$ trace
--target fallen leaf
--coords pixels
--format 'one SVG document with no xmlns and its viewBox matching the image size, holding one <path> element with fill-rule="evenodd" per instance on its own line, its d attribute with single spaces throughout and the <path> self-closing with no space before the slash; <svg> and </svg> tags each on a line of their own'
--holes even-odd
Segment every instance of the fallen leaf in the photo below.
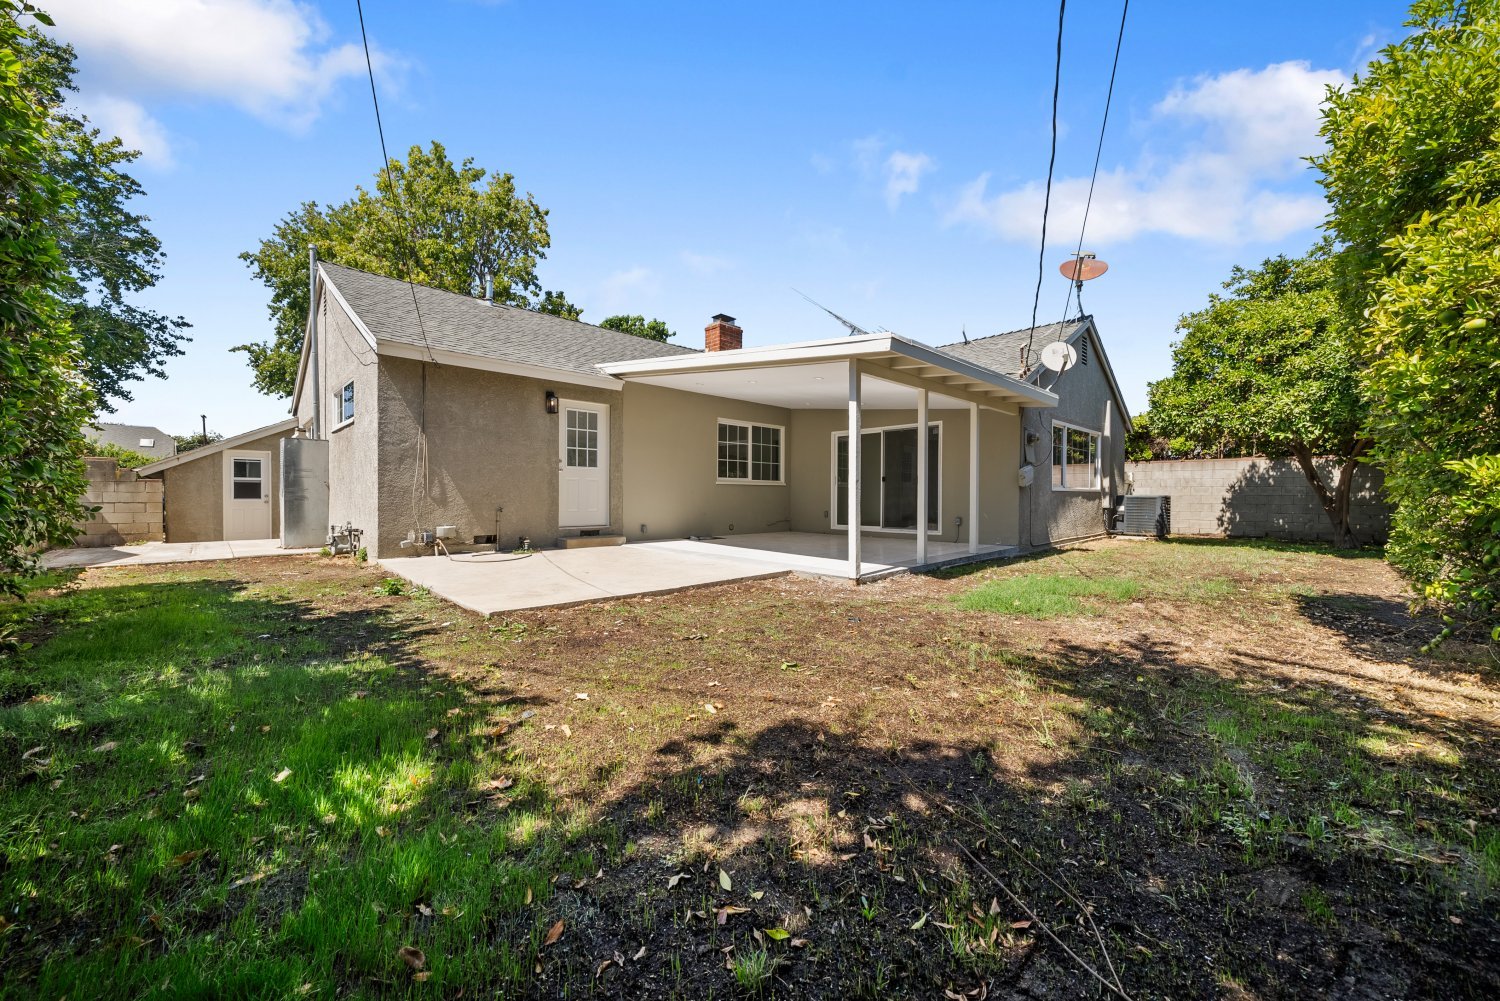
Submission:
<svg viewBox="0 0 1500 1001">
<path fill-rule="evenodd" d="M 1464 922 L 1459 916 L 1455 915 L 1449 915 L 1448 920 L 1452 923 L 1456 925 L 1462 925 Z"/>
<path fill-rule="evenodd" d="M 278 784 L 283 783 L 286 779 L 292 775 L 292 770 L 288 768 L 284 768 L 273 777 L 272 781 Z"/>
<path fill-rule="evenodd" d="M 1014 929 L 1025 929 L 1030 927 L 1032 923 L 1030 920 L 1018 920 L 1011 923 L 1010 927 Z"/>
<path fill-rule="evenodd" d="M 718 924 L 722 925 L 726 924 L 728 917 L 737 914 L 747 913 L 750 908 L 732 905 L 727 905 L 716 910 L 716 919 Z"/>
<path fill-rule="evenodd" d="M 769 928 L 764 931 L 765 935 L 777 941 L 787 940 L 791 934 L 783 928 L 777 927 L 775 928 Z"/>
<path fill-rule="evenodd" d="M 462 707 L 454 707 L 447 710 L 446 715 L 450 717 L 461 715 L 463 711 Z"/>
<path fill-rule="evenodd" d="M 439 735 L 439 731 L 437 728 L 433 728 L 426 732 L 426 739 L 430 741 L 436 739 Z"/>
<path fill-rule="evenodd" d="M 910 930 L 918 930 L 925 926 L 929 915 L 928 912 L 924 912 L 915 923 L 910 926 Z"/>
<path fill-rule="evenodd" d="M 200 797 L 202 791 L 201 788 L 195 787 L 191 787 L 184 790 L 183 795 L 184 799 L 189 800 L 194 800 Z"/>
<path fill-rule="evenodd" d="M 416 907 L 417 911 L 424 917 L 432 917 L 435 913 L 429 905 L 419 903 Z"/>
<path fill-rule="evenodd" d="M 752 899 L 758 900 L 762 899 L 765 891 L 756 890 L 758 891 L 753 891 L 750 895 Z"/>
<path fill-rule="evenodd" d="M 597 978 L 604 973 L 607 968 L 613 963 L 613 960 L 607 958 L 600 963 L 596 969 L 595 976 Z"/>
<path fill-rule="evenodd" d="M 119 746 L 117 741 L 107 741 L 93 748 L 93 753 L 107 753 L 116 749 Z"/>
<path fill-rule="evenodd" d="M 186 865 L 202 856 L 206 853 L 207 849 L 197 849 L 183 852 L 174 856 L 171 861 L 171 864 L 178 867 Z"/>
<path fill-rule="evenodd" d="M 998 915 L 1001 911 L 1001 909 L 997 898 L 992 897 L 992 901 L 989 910 L 989 916 Z"/>
<path fill-rule="evenodd" d="M 685 873 L 678 873 L 669 877 L 667 884 L 668 889 L 674 888 L 687 874 Z"/>
<path fill-rule="evenodd" d="M 524 904 L 529 906 L 533 900 L 533 891 L 532 886 L 528 885 L 525 892 Z"/>
<path fill-rule="evenodd" d="M 647 955 L 647 948 L 643 945 L 632 957 L 632 961 L 639 961 Z"/>
<path fill-rule="evenodd" d="M 421 971 L 413 974 L 412 980 L 419 982 L 426 982 L 431 976 L 431 971 Z"/>
<path fill-rule="evenodd" d="M 705 703 L 703 707 L 706 712 L 712 715 L 717 713 L 717 710 L 712 703 Z"/>
<path fill-rule="evenodd" d="M 790 946 L 796 948 L 804 948 L 810 944 L 810 941 L 804 938 L 792 938 L 789 943 Z"/>
<path fill-rule="evenodd" d="M 388 837 L 390 833 L 389 829 L 383 826 L 377 826 L 375 830 L 378 836 L 382 838 Z"/>
<path fill-rule="evenodd" d="M 563 933 L 565 928 L 565 924 L 564 920 L 559 919 L 548 931 L 545 936 L 542 948 L 550 946 L 559 940 Z"/>
<path fill-rule="evenodd" d="M 337 819 L 337 815 L 331 812 L 323 815 L 320 821 L 326 826 L 330 826 L 336 823 Z"/>
<path fill-rule="evenodd" d="M 575 700 L 580 700 L 587 701 L 589 697 L 588 693 L 583 692 L 579 692 L 575 694 Z"/>
<path fill-rule="evenodd" d="M 368 690 L 357 690 L 352 693 L 351 697 L 357 700 L 367 698 L 370 694 Z"/>
<path fill-rule="evenodd" d="M 561 732 L 565 738 L 571 738 L 572 732 L 570 726 L 566 724 L 562 724 L 560 727 Z"/>
<path fill-rule="evenodd" d="M 398 956 L 411 970 L 421 970 L 426 964 L 426 957 L 424 952 L 417 947 L 407 945 L 399 948 Z"/>
<path fill-rule="evenodd" d="M 250 875 L 236 880 L 230 884 L 230 889 L 234 889 L 257 882 L 265 878 L 269 874 L 269 870 L 262 870 Z"/>
<path fill-rule="evenodd" d="M 719 872 L 719 882 L 723 890 L 728 891 L 732 891 L 732 880 L 730 876 L 722 867 Z"/>
</svg>

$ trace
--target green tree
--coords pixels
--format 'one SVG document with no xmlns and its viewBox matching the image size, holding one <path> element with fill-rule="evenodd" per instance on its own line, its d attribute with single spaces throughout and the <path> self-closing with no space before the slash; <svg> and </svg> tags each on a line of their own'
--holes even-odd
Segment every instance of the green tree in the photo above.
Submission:
<svg viewBox="0 0 1500 1001">
<path fill-rule="evenodd" d="M 68 289 L 68 268 L 53 231 L 55 220 L 66 211 L 72 193 L 51 172 L 50 108 L 26 82 L 25 51 L 29 35 L 19 20 L 28 13 L 50 25 L 50 18 L 17 0 L 0 0 L 0 135 L 0 203 L 5 206 L 0 232 L 0 593 L 19 595 L 25 578 L 35 571 L 37 550 L 71 541 L 85 512 L 79 500 L 85 488 L 83 427 L 92 414 L 94 396 L 78 376 L 78 343 L 60 296 Z"/>
<path fill-rule="evenodd" d="M 599 326 L 650 340 L 664 342 L 675 336 L 664 321 L 658 319 L 646 320 L 642 315 L 614 315 L 606 318 L 600 322 Z"/>
<path fill-rule="evenodd" d="M 387 171 L 377 172 L 374 193 L 358 186 L 352 199 L 328 208 L 308 201 L 286 216 L 256 250 L 239 255 L 271 292 L 270 311 L 275 330 L 272 340 L 235 347 L 248 355 L 257 389 L 283 397 L 292 393 L 308 310 L 307 251 L 313 245 L 325 260 L 462 294 L 474 294 L 493 278 L 496 301 L 529 308 L 540 302 L 552 311 L 572 307 L 560 292 L 543 294 L 535 269 L 550 244 L 546 214 L 530 194 L 519 196 L 512 174 L 490 174 L 467 158 L 455 166 L 440 143 L 433 142 L 428 150 L 413 145 L 405 162 L 392 158 Z"/>
<path fill-rule="evenodd" d="M 1500 639 L 1500 340 L 1495 337 L 1500 315 L 1500 81 L 1500 0 L 1424 0 L 1411 7 L 1408 38 L 1386 49 L 1348 89 L 1331 94 L 1322 123 L 1328 151 L 1314 160 L 1332 205 L 1330 229 L 1348 248 L 1341 257 L 1364 364 L 1361 384 L 1371 403 L 1376 460 L 1385 469 L 1387 489 L 1397 506 L 1387 557 L 1430 599 Z"/>
<path fill-rule="evenodd" d="M 1149 387 L 1149 420 L 1152 433 L 1219 455 L 1256 452 L 1293 456 L 1322 505 L 1341 547 L 1357 544 L 1348 519 L 1353 474 L 1372 443 L 1363 431 L 1366 410 L 1358 389 L 1358 361 L 1335 288 L 1331 251 L 1325 243 L 1299 260 L 1280 256 L 1266 260 L 1257 270 L 1235 267 L 1222 295 L 1212 295 L 1207 308 L 1184 316 L 1177 327 L 1183 338 L 1173 346 L 1173 374 Z M 1322 454 L 1337 457 L 1340 467 L 1333 484 L 1326 482 L 1313 460 Z"/>
<path fill-rule="evenodd" d="M 582 317 L 583 308 L 570 302 L 562 292 L 549 290 L 544 293 L 536 307 L 539 312 L 577 321 Z"/>
<path fill-rule="evenodd" d="M 190 451 L 223 440 L 223 435 L 213 430 L 204 431 L 200 430 L 186 435 L 175 435 L 174 439 L 179 453 Z"/>
<path fill-rule="evenodd" d="M 113 137 L 105 137 L 84 118 L 65 111 L 66 96 L 74 90 L 74 51 L 33 28 L 22 28 L 17 47 L 23 85 L 49 118 L 44 147 L 48 174 L 73 195 L 58 205 L 50 223 L 67 267 L 66 279 L 56 292 L 63 312 L 81 342 L 81 372 L 94 388 L 99 408 L 113 412 L 113 401 L 133 399 L 126 384 L 150 376 L 164 376 L 164 362 L 181 353 L 188 321 L 136 305 L 131 299 L 160 281 L 164 257 L 159 239 L 146 227 L 149 220 L 129 207 L 145 190 L 126 170 L 141 155 Z"/>
</svg>

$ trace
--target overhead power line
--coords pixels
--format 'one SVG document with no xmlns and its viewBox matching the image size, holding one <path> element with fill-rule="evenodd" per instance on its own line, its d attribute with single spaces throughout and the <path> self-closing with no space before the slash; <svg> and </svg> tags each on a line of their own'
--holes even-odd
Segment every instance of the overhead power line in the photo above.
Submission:
<svg viewBox="0 0 1500 1001">
<path fill-rule="evenodd" d="M 1063 32 L 1066 4 L 1066 0 L 1060 0 L 1059 8 L 1051 118 L 1051 143 L 1044 201 L 1038 262 L 1038 270 L 1030 328 L 1026 347 L 1022 361 L 1025 368 L 1030 366 L 1030 353 L 1034 336 L 1045 267 L 1047 225 L 1057 149 L 1060 82 L 1063 48 Z"/>
<path fill-rule="evenodd" d="M 1078 243 L 1074 257 L 1077 261 L 1081 254 L 1102 154 L 1102 149 L 1111 107 L 1129 5 L 1129 0 L 1124 0 L 1115 49 L 1093 167 L 1080 229 Z M 1076 286 L 1076 282 L 1070 282 L 1061 321 L 1066 321 L 1068 310 Z M 1082 314 L 1081 290 L 1079 296 L 1079 309 Z M 1059 326 L 1059 338 L 1062 331 Z"/>
</svg>

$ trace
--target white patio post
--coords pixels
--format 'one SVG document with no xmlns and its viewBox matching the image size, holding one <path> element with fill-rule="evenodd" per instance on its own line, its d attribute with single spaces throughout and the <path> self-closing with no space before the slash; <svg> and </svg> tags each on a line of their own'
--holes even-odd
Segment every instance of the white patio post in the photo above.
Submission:
<svg viewBox="0 0 1500 1001">
<path fill-rule="evenodd" d="M 917 390 L 917 476 L 916 519 L 916 561 L 919 566 L 927 564 L 928 486 L 928 420 L 929 394 L 927 388 Z"/>
<path fill-rule="evenodd" d="M 968 530 L 969 552 L 975 555 L 979 550 L 978 526 L 980 505 L 979 473 L 980 469 L 980 409 L 977 403 L 969 403 L 970 427 L 969 484 L 969 515 Z"/>
<path fill-rule="evenodd" d="M 848 364 L 848 447 L 847 451 L 848 471 L 846 523 L 848 535 L 848 554 L 851 578 L 857 582 L 861 571 L 861 549 L 860 527 L 862 507 L 861 494 L 861 436 L 862 432 L 861 411 L 861 374 L 857 360 L 851 358 Z"/>
</svg>

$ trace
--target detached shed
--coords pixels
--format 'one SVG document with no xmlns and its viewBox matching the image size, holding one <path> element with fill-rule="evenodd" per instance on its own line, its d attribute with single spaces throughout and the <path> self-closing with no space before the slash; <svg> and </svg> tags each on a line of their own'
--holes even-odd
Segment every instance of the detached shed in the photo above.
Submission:
<svg viewBox="0 0 1500 1001">
<path fill-rule="evenodd" d="M 277 538 L 280 534 L 280 442 L 292 434 L 297 421 L 289 419 L 229 438 L 140 467 L 138 476 L 160 478 L 164 481 L 165 537 L 168 543 Z"/>
</svg>

